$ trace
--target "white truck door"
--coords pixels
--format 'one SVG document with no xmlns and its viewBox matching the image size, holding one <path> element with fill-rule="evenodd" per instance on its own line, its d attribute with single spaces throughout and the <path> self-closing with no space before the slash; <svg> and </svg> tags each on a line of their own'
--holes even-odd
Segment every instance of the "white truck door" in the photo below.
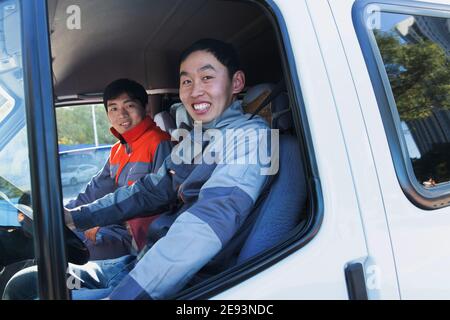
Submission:
<svg viewBox="0 0 450 320">
<path fill-rule="evenodd" d="M 450 5 L 389 2 L 381 1 L 377 4 L 361 1 L 353 8 L 355 27 L 359 33 L 358 40 L 349 39 L 349 47 L 358 44 L 362 47 L 365 63 L 358 56 L 351 64 L 361 102 L 361 107 L 365 120 L 376 167 L 392 244 L 401 299 L 450 298 L 450 209 L 449 204 L 450 196 L 450 112 L 448 107 L 450 68 L 448 68 L 450 35 L 449 29 Z M 371 16 L 372 25 L 363 17 L 364 12 Z M 364 74 L 363 62 L 370 76 Z M 369 5 L 373 5 L 370 10 L 366 10 Z"/>
</svg>

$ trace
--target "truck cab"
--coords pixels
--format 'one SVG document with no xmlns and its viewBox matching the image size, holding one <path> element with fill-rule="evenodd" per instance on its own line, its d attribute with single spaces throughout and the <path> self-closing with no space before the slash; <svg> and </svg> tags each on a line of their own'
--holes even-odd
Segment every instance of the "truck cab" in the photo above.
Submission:
<svg viewBox="0 0 450 320">
<path fill-rule="evenodd" d="M 114 79 L 127 77 L 143 83 L 151 100 L 147 112 L 169 133 L 183 116 L 178 97 L 178 56 L 185 47 L 201 38 L 215 38 L 232 43 L 238 49 L 247 78 L 247 87 L 239 98 L 250 107 L 257 98 L 266 103 L 248 111 L 264 116 L 290 146 L 280 144 L 282 160 L 275 178 L 281 198 L 273 197 L 256 218 L 235 264 L 222 272 L 174 295 L 174 299 L 450 299 L 450 135 L 450 6 L 447 0 L 400 1 L 368 0 L 181 0 L 78 1 L 76 5 L 70 0 L 0 0 L 0 191 L 4 200 L 0 201 L 2 229 L 21 228 L 15 220 L 17 199 L 25 192 L 30 192 L 32 201 L 34 256 L 38 271 L 39 299 L 71 299 L 67 270 L 71 250 L 64 227 L 63 204 L 78 192 L 76 177 L 64 177 L 62 159 L 68 158 L 61 146 L 76 134 L 67 132 L 67 111 L 87 109 L 92 118 L 74 117 L 71 122 L 94 123 L 96 135 L 108 134 L 105 119 L 101 120 L 103 87 Z M 80 165 L 101 166 L 107 158 L 103 156 L 88 155 L 95 163 L 80 160 Z M 115 141 L 104 138 L 104 144 L 96 142 L 88 150 L 107 149 Z"/>
</svg>

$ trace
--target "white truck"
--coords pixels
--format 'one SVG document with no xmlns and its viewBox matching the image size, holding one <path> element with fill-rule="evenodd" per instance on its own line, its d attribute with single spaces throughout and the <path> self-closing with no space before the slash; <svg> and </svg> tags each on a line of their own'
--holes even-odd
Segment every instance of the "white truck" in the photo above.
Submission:
<svg viewBox="0 0 450 320">
<path fill-rule="evenodd" d="M 90 1 L 48 0 L 1 0 L 0 72 L 0 177 L 23 190 L 31 190 L 35 215 L 35 237 L 38 260 L 40 299 L 70 299 L 65 276 L 67 263 L 63 229 L 61 180 L 58 162 L 56 116 L 63 108 L 101 103 L 101 91 L 105 84 L 118 77 L 130 77 L 146 85 L 152 103 L 149 112 L 165 126 L 167 121 L 176 123 L 177 116 L 170 107 L 177 102 L 177 58 L 182 49 L 199 38 L 212 37 L 233 43 L 240 53 L 248 84 L 243 100 L 252 100 L 251 90 L 267 83 L 268 94 L 281 87 L 271 102 L 272 117 L 279 102 L 292 123 L 283 129 L 298 141 L 298 156 L 291 164 L 303 162 L 307 202 L 298 204 L 297 217 L 284 234 L 271 234 L 278 226 L 265 224 L 263 215 L 255 224 L 254 233 L 260 233 L 268 245 L 229 269 L 193 287 L 185 289 L 173 298 L 194 299 L 450 299 L 450 4 L 448 0 L 403 1 L 367 0 L 263 0 L 257 1 L 169 0 Z M 268 216 L 283 216 L 287 211 L 285 203 L 272 198 Z M 296 196 L 295 180 L 283 180 L 286 192 Z M 0 191 L 8 192 L 5 182 Z"/>
</svg>

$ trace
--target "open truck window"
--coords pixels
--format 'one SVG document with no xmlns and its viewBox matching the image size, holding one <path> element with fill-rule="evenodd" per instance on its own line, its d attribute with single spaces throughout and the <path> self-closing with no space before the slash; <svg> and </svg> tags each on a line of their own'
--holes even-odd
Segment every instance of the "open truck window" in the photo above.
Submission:
<svg viewBox="0 0 450 320">
<path fill-rule="evenodd" d="M 107 2 L 82 2 L 78 5 L 81 15 L 78 24 L 69 29 L 67 23 L 77 18 L 76 9 L 70 14 L 66 13 L 71 1 L 49 1 L 49 14 L 51 30 L 50 40 L 53 65 L 55 104 L 59 115 L 59 108 L 77 102 L 101 103 L 102 90 L 109 82 L 119 78 L 129 78 L 142 83 L 149 93 L 150 111 L 158 125 L 169 133 L 182 122 L 183 114 L 179 108 L 178 83 L 178 58 L 182 50 L 190 44 L 201 38 L 215 38 L 233 43 L 239 53 L 246 76 L 246 90 L 239 96 L 250 113 L 255 112 L 257 105 L 275 90 L 279 91 L 259 113 L 267 120 L 272 128 L 279 130 L 281 139 L 288 141 L 281 151 L 283 157 L 293 157 L 288 160 L 298 172 L 289 177 L 283 164 L 275 179 L 284 180 L 280 185 L 291 186 L 291 193 L 285 201 L 292 201 L 291 206 L 295 207 L 294 211 L 283 212 L 286 205 L 280 200 L 273 199 L 273 212 L 259 222 L 259 231 L 253 231 L 252 240 L 242 245 L 241 253 L 228 259 L 235 261 L 212 278 L 204 279 L 187 288 L 177 296 L 193 298 L 210 294 L 219 288 L 223 289 L 230 285 L 230 277 L 243 280 L 247 276 L 245 270 L 256 262 L 262 271 L 270 260 L 272 264 L 277 246 L 282 250 L 303 237 L 311 228 L 314 215 L 308 210 L 306 192 L 311 192 L 312 186 L 301 189 L 303 181 L 291 181 L 304 179 L 309 166 L 302 154 L 302 133 L 293 120 L 299 113 L 290 77 L 289 62 L 285 53 L 287 43 L 283 42 L 276 19 L 265 6 L 249 1 L 145 1 L 120 2 L 112 6 Z M 274 218 L 276 206 L 276 216 L 286 216 L 277 230 Z M 267 230 L 270 224 L 275 227 L 265 240 L 262 230 Z M 296 190 L 301 190 L 302 194 L 295 195 Z"/>
<path fill-rule="evenodd" d="M 60 180 L 55 185 L 62 188 L 62 203 L 75 195 L 73 191 L 88 180 L 88 175 L 95 175 L 95 166 L 108 159 L 97 154 L 97 149 L 114 143 L 105 132 L 107 125 L 98 117 L 102 110 L 102 89 L 114 79 L 127 78 L 135 80 L 144 85 L 149 97 L 149 113 L 160 128 L 169 133 L 190 121 L 178 96 L 178 58 L 184 48 L 201 38 L 215 38 L 233 44 L 239 53 L 243 69 L 246 75 L 246 87 L 239 97 L 246 112 L 263 117 L 271 129 L 276 130 L 280 165 L 273 171 L 271 183 L 256 203 L 243 241 L 239 245 L 239 249 L 231 257 L 215 257 L 228 263 L 226 267 L 219 267 L 212 277 L 197 279 L 171 297 L 190 299 L 210 297 L 252 276 L 301 248 L 313 238 L 321 224 L 320 197 L 317 180 L 310 180 L 312 156 L 304 132 L 306 119 L 300 117 L 302 100 L 295 74 L 296 70 L 289 41 L 283 33 L 284 22 L 278 12 L 273 12 L 269 4 L 252 1 L 191 1 L 160 0 L 115 2 L 103 1 L 82 1 L 75 4 L 66 0 L 48 0 L 46 4 L 48 24 L 53 103 L 56 127 L 49 119 L 49 126 L 55 130 L 49 133 L 59 145 L 59 166 Z M 0 102 L 4 102 L 1 116 L 6 119 L 13 110 L 10 99 L 0 91 Z M 58 292 L 44 292 L 44 297 L 68 297 L 63 289 Z M 10 71 L 17 84 L 22 82 L 18 75 L 19 66 Z M 63 149 L 68 145 L 93 144 L 75 150 Z M 97 133 L 93 142 L 89 135 L 91 130 L 98 130 L 101 126 L 103 131 Z M 61 220 L 49 218 L 55 226 Z M 8 139 L 17 139 L 20 131 Z M 51 262 L 61 264 L 61 260 Z"/>
</svg>

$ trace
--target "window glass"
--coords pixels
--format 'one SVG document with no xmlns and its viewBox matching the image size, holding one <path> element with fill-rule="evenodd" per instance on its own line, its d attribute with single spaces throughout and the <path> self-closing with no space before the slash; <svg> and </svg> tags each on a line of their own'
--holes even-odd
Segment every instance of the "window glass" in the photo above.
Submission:
<svg viewBox="0 0 450 320">
<path fill-rule="evenodd" d="M 427 188 L 432 188 L 450 181 L 450 67 L 449 63 L 450 55 L 450 19 L 418 15 L 410 15 L 382 12 L 379 27 L 373 30 L 375 37 L 385 68 L 393 94 L 396 108 L 400 117 L 402 131 L 414 172 L 418 182 Z"/>
<path fill-rule="evenodd" d="M 0 88 L 0 123 L 10 114 L 12 110 L 15 103 L 14 99 L 1 87 Z"/>
<path fill-rule="evenodd" d="M 118 140 L 112 135 L 109 129 L 110 125 L 103 105 L 97 104 L 95 105 L 83 105 L 57 108 L 56 111 L 58 134 L 58 140 L 60 156 L 61 179 L 63 191 L 64 203 L 74 198 L 82 191 L 93 176 L 94 176 L 102 169 L 108 158 L 111 146 Z"/>
<path fill-rule="evenodd" d="M 2 297 L 6 283 L 15 273 L 27 266 L 34 264 L 33 215 L 31 207 L 32 192 L 31 188 L 27 134 L 22 59 L 20 19 L 20 9 L 19 2 L 14 0 L 0 1 L 0 297 Z M 30 292 L 38 290 L 34 287 L 29 287 Z M 29 286 L 35 286 L 31 282 Z"/>
</svg>

